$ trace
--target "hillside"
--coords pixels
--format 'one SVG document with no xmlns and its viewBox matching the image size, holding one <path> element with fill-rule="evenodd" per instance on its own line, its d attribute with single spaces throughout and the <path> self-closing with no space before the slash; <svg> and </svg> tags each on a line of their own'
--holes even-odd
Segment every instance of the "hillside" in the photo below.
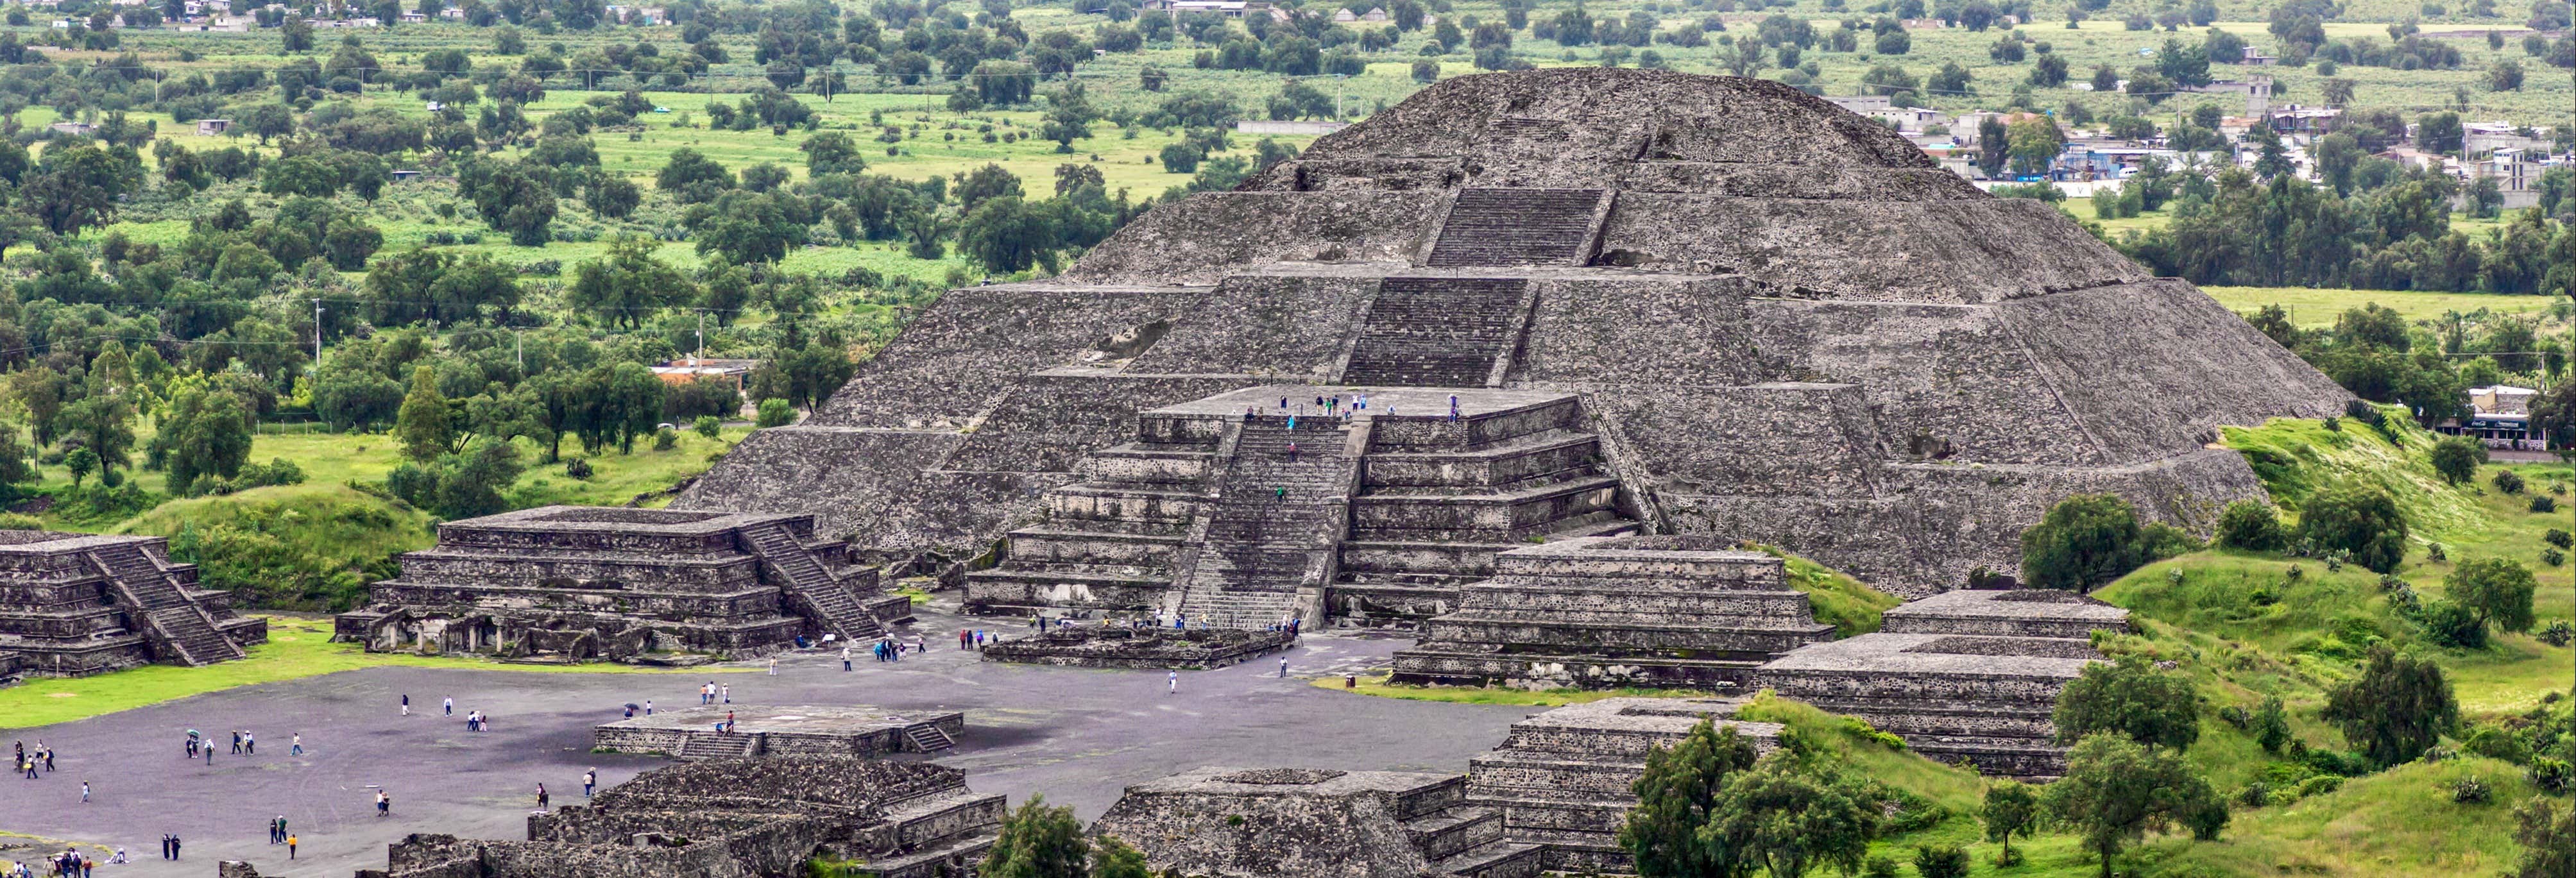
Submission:
<svg viewBox="0 0 2576 878">
<path fill-rule="evenodd" d="M 416 509 L 335 484 L 257 488 L 231 495 L 169 501 L 114 528 L 110 533 L 170 536 L 173 560 L 200 564 L 200 581 L 208 587 L 233 590 L 238 605 L 287 610 L 343 609 L 355 603 L 368 582 L 393 576 L 398 553 L 427 547 L 433 540 L 430 517 Z"/>
</svg>

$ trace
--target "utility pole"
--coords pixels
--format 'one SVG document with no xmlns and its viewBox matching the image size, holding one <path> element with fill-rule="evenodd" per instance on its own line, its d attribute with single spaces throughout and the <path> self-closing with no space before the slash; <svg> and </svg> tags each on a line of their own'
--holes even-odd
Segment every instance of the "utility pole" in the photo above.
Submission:
<svg viewBox="0 0 2576 878">
<path fill-rule="evenodd" d="M 318 297 L 313 299 L 315 310 L 314 357 L 315 367 L 317 375 L 321 367 L 323 326 L 322 319 L 323 311 L 322 300 Z"/>
<path fill-rule="evenodd" d="M 514 352 L 517 364 L 517 368 L 522 378 L 525 378 L 524 351 L 524 335 L 523 330 L 514 330 Z"/>
<path fill-rule="evenodd" d="M 707 311 L 702 308 L 698 309 L 697 348 L 694 359 L 704 360 L 704 325 Z"/>
</svg>

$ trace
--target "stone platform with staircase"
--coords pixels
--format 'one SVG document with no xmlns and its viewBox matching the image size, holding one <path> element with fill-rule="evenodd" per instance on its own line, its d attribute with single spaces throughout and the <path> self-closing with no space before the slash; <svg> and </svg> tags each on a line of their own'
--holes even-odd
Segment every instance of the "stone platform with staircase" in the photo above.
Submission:
<svg viewBox="0 0 2576 878">
<path fill-rule="evenodd" d="M 1039 634 L 1008 638 L 982 646 L 978 653 L 982 661 L 1102 668 L 1205 670 L 1231 666 L 1297 647 L 1299 637 L 1290 631 L 1268 628 L 1203 628 L 1187 629 L 1119 624 L 1065 624 Z"/>
<path fill-rule="evenodd" d="M 1645 770 L 1649 750 L 1676 744 L 1704 719 L 1747 736 L 1761 753 L 1776 748 L 1780 725 L 1732 720 L 1739 702 L 1725 699 L 1611 698 L 1553 709 L 1514 723 L 1504 743 L 1492 752 L 1471 759 L 1465 791 L 1465 803 L 1499 813 L 1503 838 L 1540 848 L 1542 864 L 1547 872 L 1588 874 L 1631 872 L 1632 862 L 1617 841 L 1618 828 L 1638 801 L 1631 788 Z"/>
<path fill-rule="evenodd" d="M 1495 576 L 1465 587 L 1458 609 L 1425 622 L 1422 642 L 1395 655 L 1393 680 L 1402 683 L 1496 685 L 1536 688 L 1678 687 L 1715 692 L 1744 691 L 1755 668 L 1787 651 L 1832 637 L 1832 628 L 1813 620 L 1807 595 L 1788 586 L 1782 560 L 1765 553 L 1732 550 L 1720 539 L 1702 536 L 1582 537 L 1504 551 L 1495 556 Z"/>
<path fill-rule="evenodd" d="M 245 657 L 248 647 L 266 641 L 266 620 L 234 614 L 228 592 L 198 587 L 196 566 L 169 560 L 167 540 L 161 537 L 100 535 L 41 531 L 0 531 L 0 654 L 15 654 L 0 662 L 7 674 L 81 676 L 153 663 L 199 666 Z"/>
<path fill-rule="evenodd" d="M 897 753 L 935 753 L 953 748 L 965 732 L 964 713 L 936 711 L 890 711 L 862 705 L 771 705 L 721 704 L 668 709 L 600 725 L 593 730 L 593 751 L 660 754 L 684 760 L 782 755 L 835 754 L 874 756 Z M 721 729 L 730 716 L 733 726 Z"/>
<path fill-rule="evenodd" d="M 850 564 L 844 542 L 816 539 L 811 516 L 730 514 L 649 509 L 554 506 L 440 524 L 437 545 L 401 556 L 401 576 L 372 584 L 367 606 L 338 616 L 334 639 L 363 643 L 372 651 L 407 650 L 630 661 L 648 653 L 674 652 L 738 658 L 833 640 L 864 643 L 888 636 L 890 626 L 911 618 L 911 600 L 880 588 L 878 571 Z"/>
<path fill-rule="evenodd" d="M 1153 873 L 1262 878 L 1376 878 L 1380 876 L 1456 876 L 1460 878 L 1531 878 L 1541 873 L 1540 847 L 1506 840 L 1501 812 L 1468 800 L 1468 778 L 1453 774 L 1288 768 L 1204 767 L 1129 788 L 1090 828 L 1094 835 L 1113 836 L 1139 849 Z"/>
<path fill-rule="evenodd" d="M 996 566 L 965 575 L 969 611 L 1148 620 L 1160 625 L 1263 629 L 1295 619 L 1304 625 L 1412 623 L 1455 608 L 1462 584 L 1491 574 L 1494 554 L 1533 541 L 1632 533 L 1639 525 L 1622 508 L 1619 488 L 1576 395 L 1477 388 L 1271 385 L 1139 411 L 1132 442 L 1094 452 L 1083 464 L 1085 479 L 1045 492 L 1043 521 L 1009 533 Z"/>
</svg>

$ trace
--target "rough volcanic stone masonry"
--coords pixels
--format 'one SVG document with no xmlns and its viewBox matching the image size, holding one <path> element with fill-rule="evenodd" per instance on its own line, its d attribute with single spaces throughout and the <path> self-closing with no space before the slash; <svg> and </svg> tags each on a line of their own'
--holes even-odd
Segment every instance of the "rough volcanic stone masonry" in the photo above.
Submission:
<svg viewBox="0 0 2576 878">
<path fill-rule="evenodd" d="M 264 619 L 238 616 L 230 609 L 229 592 L 198 588 L 195 565 L 169 563 L 165 538 L 97 535 L 42 531 L 0 531 L 0 675 L 82 676 L 157 662 L 195 666 L 244 657 L 247 647 L 267 640 Z"/>
<path fill-rule="evenodd" d="M 584 805 L 567 806 L 529 816 L 526 841 L 461 839 L 451 835 L 415 834 L 389 847 L 387 870 L 359 870 L 357 878 L 638 878 L 642 876 L 700 876 L 704 878 L 793 878 L 807 874 L 806 862 L 817 855 L 856 860 L 878 878 L 940 878 L 969 875 L 993 842 L 1005 805 L 1002 795 L 982 796 L 965 787 L 963 771 L 928 763 L 879 761 L 850 755 L 803 755 L 700 761 L 658 769 L 603 792 Z"/>
<path fill-rule="evenodd" d="M 1068 486 L 1100 482 L 1101 453 L 1137 435 L 1137 413 L 1248 388 L 1306 384 L 1343 397 L 1410 386 L 1493 390 L 1569 399 L 1615 503 L 1643 532 L 1708 534 L 1776 545 L 1908 596 L 1961 586 L 1975 568 L 2017 568 L 2017 535 L 2054 502 L 2076 492 L 2116 492 L 2158 520 L 2199 527 L 2218 505 L 2262 490 L 2239 455 L 2207 447 L 2219 426 L 2339 413 L 2345 392 L 2185 282 L 2154 278 L 2043 203 L 1988 197 L 1879 124 L 1773 82 L 1632 69 L 1560 68 L 1459 77 L 1440 82 L 1228 190 L 1160 204 L 1053 279 L 952 290 L 918 316 L 803 426 L 758 431 L 678 499 L 680 508 L 820 514 L 823 532 L 851 538 L 868 561 L 955 568 L 1008 533 L 1060 523 Z M 1444 552 L 1420 539 L 1352 534 L 1335 579 L 1394 588 L 1278 598 L 1292 555 L 1317 564 L 1321 546 L 1260 545 L 1248 593 L 1211 613 L 1267 615 L 1309 597 L 1352 619 L 1407 622 L 1455 609 L 1457 581 L 1420 583 L 1370 565 Z M 1093 601 L 1152 603 L 1172 560 L 1202 546 L 1183 526 L 1205 492 L 1115 495 L 1136 562 L 1087 568 Z M 1352 498 L 1351 529 L 1393 528 Z M 1454 563 L 1490 564 L 1489 552 L 1458 551 Z"/>
<path fill-rule="evenodd" d="M 1497 684 L 1531 688 L 1653 686 L 1732 691 L 1749 680 L 1753 668 L 1792 649 L 1832 637 L 1832 628 L 1813 620 L 1807 595 L 1788 586 L 1782 560 L 1764 553 L 1729 550 L 1721 539 L 1705 536 L 1629 536 L 1574 539 L 1506 551 L 1495 556 L 1496 577 L 1464 587 L 1459 610 L 1427 621 L 1422 642 L 1395 655 L 1395 682 Z"/>
<path fill-rule="evenodd" d="M 1780 725 L 1732 720 L 1738 701 L 1712 699 L 1613 698 L 1549 710 L 1514 724 L 1505 742 L 1493 752 L 1471 759 L 1466 792 L 1468 803 L 1500 810 L 1506 838 L 1519 843 L 1543 845 L 1543 866 L 1549 872 L 1628 872 L 1633 863 L 1617 842 L 1617 829 L 1638 801 L 1631 788 L 1643 774 L 1649 750 L 1676 744 L 1704 719 L 1748 737 L 1762 753 L 1775 749 Z"/>
<path fill-rule="evenodd" d="M 979 654 L 982 661 L 1104 668 L 1207 670 L 1234 665 L 1297 646 L 1298 637 L 1284 630 L 1265 629 L 1134 627 L 1122 625 L 1071 625 L 1032 635 L 982 645 Z"/>
<path fill-rule="evenodd" d="M 1323 769 L 1206 767 L 1129 788 L 1091 827 L 1093 835 L 1114 837 L 1138 848 L 1155 874 L 1180 874 L 1203 878 L 1530 878 L 1540 873 L 1540 848 L 1504 841 L 1499 811 L 1465 801 L 1467 778 L 1452 774 L 1400 772 L 1350 772 Z"/>
<path fill-rule="evenodd" d="M 1905 738 L 1914 750 L 1934 759 L 1971 764 L 1984 773 L 2046 779 L 2063 773 L 2065 748 L 2056 745 L 2051 717 L 2059 692 L 2087 666 L 2104 658 L 2089 642 L 2093 631 L 2126 632 L 2129 612 L 2069 590 L 1954 590 L 1887 610 L 1880 632 L 1802 647 L 1756 669 L 1754 684 L 1832 712 L 1855 716 Z"/>
<path fill-rule="evenodd" d="M 857 705 L 811 705 L 777 706 L 720 704 L 675 708 L 595 726 L 592 752 L 651 753 L 686 760 L 777 755 L 844 754 L 871 756 L 903 752 L 931 753 L 952 748 L 965 729 L 962 712 L 890 711 Z"/>
<path fill-rule="evenodd" d="M 369 605 L 336 618 L 335 639 L 359 642 L 374 651 L 406 649 L 626 660 L 648 652 L 678 651 L 740 657 L 774 651 L 827 634 L 862 643 L 886 636 L 886 626 L 911 617 L 909 598 L 882 593 L 877 571 L 849 565 L 845 542 L 815 539 L 811 515 L 766 515 L 623 508 L 553 506 L 439 524 L 437 545 L 401 556 L 401 576 L 372 585 Z"/>
</svg>

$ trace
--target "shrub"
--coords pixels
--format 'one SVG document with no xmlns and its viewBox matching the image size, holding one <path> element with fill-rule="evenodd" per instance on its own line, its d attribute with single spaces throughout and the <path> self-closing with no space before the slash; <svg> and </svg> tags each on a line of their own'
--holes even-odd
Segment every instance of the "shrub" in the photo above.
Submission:
<svg viewBox="0 0 2576 878">
<path fill-rule="evenodd" d="M 2452 784 L 2452 797 L 2454 802 L 2464 804 L 2485 804 L 2492 801 L 2492 791 L 2489 786 L 2474 776 L 2460 778 Z"/>
<path fill-rule="evenodd" d="M 2344 780 L 2340 775 L 2324 774 L 2309 777 L 2299 783 L 2298 790 L 2300 798 L 2307 798 L 2336 791 Z"/>
<path fill-rule="evenodd" d="M 2534 495 L 2529 505 L 2529 510 L 2534 513 L 2546 514 L 2555 512 L 2557 505 L 2556 501 L 2550 496 Z"/>
<path fill-rule="evenodd" d="M 778 398 L 769 398 L 761 401 L 758 407 L 755 425 L 760 428 L 781 426 L 794 422 L 794 410 L 787 400 Z"/>
<path fill-rule="evenodd" d="M 1864 865 L 1861 873 L 1864 878 L 1899 878 L 1900 874 L 1898 864 L 1894 859 L 1882 855 L 1869 857 Z"/>
<path fill-rule="evenodd" d="M 2277 753 L 2292 740 L 2292 733 L 2286 718 L 2286 710 L 2282 700 L 2275 696 L 2266 699 L 2257 710 L 2251 722 L 2251 729 L 2258 743 L 2266 752 Z"/>
<path fill-rule="evenodd" d="M 2462 436 L 2451 436 L 2438 440 L 2430 454 L 2430 464 L 2438 475 L 2447 483 L 2456 485 L 2468 483 L 2474 477 L 2477 467 L 2487 460 L 2486 448 L 2477 440 Z"/>
<path fill-rule="evenodd" d="M 2543 539 L 2547 544 L 2563 549 L 2576 548 L 2576 536 L 2565 530 L 2553 528 L 2545 533 Z"/>
<path fill-rule="evenodd" d="M 2226 505 L 2217 524 L 2216 541 L 2220 547 L 2255 552 L 2276 552 L 2286 544 L 2286 534 L 2277 511 L 2269 503 L 2252 500 L 2239 500 Z"/>
<path fill-rule="evenodd" d="M 721 427 L 720 419 L 713 415 L 701 415 L 694 420 L 693 425 L 694 431 L 706 439 L 713 440 L 719 438 Z"/>
<path fill-rule="evenodd" d="M 1922 878 L 1965 878 L 1969 873 L 1969 854 L 1963 849 L 1953 844 L 1937 844 L 1933 845 L 1918 845 L 1913 860 L 1917 873 Z"/>
<path fill-rule="evenodd" d="M 2250 808 L 2259 808 L 2270 805 L 2272 798 L 2270 785 L 2261 779 L 2247 784 L 2236 797 L 2237 803 Z"/>
<path fill-rule="evenodd" d="M 2109 494 L 2078 494 L 2058 503 L 2021 536 L 2023 582 L 2026 586 L 2087 591 L 2114 580 L 2141 565 L 2143 532 L 2133 508 L 2123 499 Z"/>
<path fill-rule="evenodd" d="M 656 430 L 652 447 L 656 451 L 668 451 L 676 448 L 678 440 L 678 433 L 667 425 Z"/>
<path fill-rule="evenodd" d="M 2487 633 L 2485 624 L 2474 611 L 2456 602 L 2447 600 L 2437 600 L 2424 604 L 2418 619 L 2428 639 L 2441 646 L 2460 649 L 2483 649 L 2487 644 Z"/>
<path fill-rule="evenodd" d="M 2576 785 L 2576 767 L 2572 767 L 2569 761 L 2541 755 L 2532 760 L 2526 773 L 2529 780 L 2538 788 L 2553 795 L 2565 792 Z"/>
<path fill-rule="evenodd" d="M 2302 512 L 2299 537 L 2318 552 L 2348 551 L 2352 560 L 2377 573 L 2392 573 L 2403 559 L 2409 529 L 2394 500 L 2385 490 L 2365 482 L 2347 481 L 2325 487 L 2312 494 Z"/>
<path fill-rule="evenodd" d="M 2525 481 L 2520 475 L 2510 470 L 2499 470 L 2493 477 L 2491 482 L 2496 489 L 2508 495 L 2521 493 L 2525 487 Z"/>
<path fill-rule="evenodd" d="M 2443 544 L 2435 542 L 2428 544 L 2426 552 L 2428 561 L 2447 561 L 2447 553 Z"/>
<path fill-rule="evenodd" d="M 2576 642 L 2576 626 L 2571 626 L 2570 622 L 2562 619 L 2554 621 L 2539 632 L 2536 637 L 2551 647 L 2565 647 L 2571 642 Z"/>
<path fill-rule="evenodd" d="M 586 458 L 576 456 L 568 460 L 565 465 L 565 472 L 568 477 L 576 479 L 589 479 L 594 473 L 593 467 Z"/>
<path fill-rule="evenodd" d="M 2230 725 L 2241 730 L 2247 728 L 2251 721 L 2251 714 L 2241 706 L 2235 705 L 2230 705 L 2219 710 L 2219 717 Z"/>
<path fill-rule="evenodd" d="M 2545 548 L 2542 553 L 2542 559 L 2548 567 L 2556 567 L 2564 564 L 2566 560 L 2565 554 L 2556 548 Z"/>
</svg>

